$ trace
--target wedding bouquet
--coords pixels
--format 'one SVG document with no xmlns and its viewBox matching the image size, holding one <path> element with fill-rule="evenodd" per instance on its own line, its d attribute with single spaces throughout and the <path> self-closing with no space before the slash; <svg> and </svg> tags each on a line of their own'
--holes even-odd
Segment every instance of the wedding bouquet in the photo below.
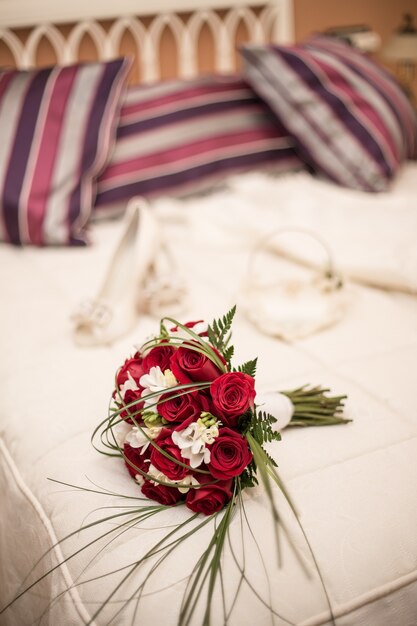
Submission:
<svg viewBox="0 0 417 626">
<path fill-rule="evenodd" d="M 264 443 L 280 440 L 280 432 L 274 428 L 276 417 L 259 409 L 256 403 L 255 380 L 256 358 L 236 368 L 232 366 L 233 348 L 230 344 L 230 331 L 235 309 L 230 312 L 210 326 L 202 321 L 181 324 L 174 320 L 161 320 L 159 335 L 149 340 L 137 350 L 133 357 L 126 360 L 117 373 L 109 416 L 100 426 L 103 444 L 122 457 L 130 474 L 137 482 L 145 496 L 165 505 L 173 505 L 181 501 L 194 512 L 209 515 L 217 512 L 236 499 L 241 491 L 258 483 L 257 472 L 263 481 L 274 476 L 275 463 L 264 448 Z M 283 411 L 291 416 L 291 425 L 340 423 L 346 421 L 340 414 L 345 396 L 329 398 L 321 388 L 302 388 L 280 394 Z"/>
<path fill-rule="evenodd" d="M 220 587 L 223 598 L 224 623 L 228 622 L 243 580 L 248 582 L 244 567 L 232 551 L 232 556 L 240 571 L 240 581 L 230 608 L 225 610 L 222 556 L 227 543 L 231 545 L 230 538 L 235 511 L 249 524 L 245 511 L 244 490 L 259 484 L 264 488 L 270 508 L 272 522 L 277 528 L 281 523 L 273 490 L 274 483 L 287 499 L 318 569 L 308 541 L 277 471 L 276 463 L 265 446 L 282 438 L 276 425 L 301 426 L 347 423 L 342 413 L 345 396 L 328 396 L 328 389 L 307 386 L 274 394 L 274 405 L 281 414 L 278 421 L 268 410 L 255 388 L 256 358 L 236 367 L 232 363 L 234 351 L 230 343 L 232 322 L 235 312 L 235 308 L 209 325 L 201 321 L 184 323 L 166 317 L 160 322 L 159 333 L 145 342 L 117 371 L 108 414 L 93 433 L 93 444 L 100 453 L 120 458 L 138 486 L 138 496 L 111 493 L 135 502 L 124 507 L 117 504 L 115 513 L 84 524 L 57 543 L 63 543 L 83 531 L 105 526 L 55 566 L 22 589 L 0 614 L 52 572 L 83 551 L 97 545 L 97 556 L 102 553 L 101 540 L 107 545 L 128 530 L 136 529 L 139 523 L 154 520 L 154 516 L 167 511 L 170 507 L 183 505 L 190 510 L 190 515 L 169 526 L 162 538 L 127 565 L 117 566 L 105 575 L 117 574 L 122 576 L 113 589 L 98 605 L 88 624 L 107 608 L 117 606 L 110 620 L 114 620 L 134 600 L 133 624 L 145 587 L 179 546 L 204 529 L 212 528 L 209 543 L 202 547 L 187 581 L 177 621 L 180 626 L 189 625 L 204 597 L 202 624 L 210 624 L 213 598 Z M 134 592 L 117 605 L 117 593 L 136 577 Z M 85 491 L 109 495 L 108 489 L 90 489 L 69 485 Z M 104 578 L 103 574 L 85 582 Z M 145 573 L 140 577 L 142 565 Z"/>
</svg>

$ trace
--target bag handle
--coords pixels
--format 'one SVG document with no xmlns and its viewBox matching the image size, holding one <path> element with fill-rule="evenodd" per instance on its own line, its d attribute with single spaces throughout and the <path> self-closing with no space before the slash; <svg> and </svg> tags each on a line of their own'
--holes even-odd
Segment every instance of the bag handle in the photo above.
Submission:
<svg viewBox="0 0 417 626">
<path fill-rule="evenodd" d="M 272 249 L 268 244 L 279 235 L 290 233 L 298 233 L 306 235 L 319 244 L 325 254 L 325 260 L 322 268 L 317 268 L 321 277 L 329 290 L 341 289 L 344 285 L 343 279 L 340 273 L 336 270 L 335 263 L 332 251 L 327 242 L 317 233 L 307 228 L 294 226 L 276 228 L 262 237 L 253 248 L 249 256 L 248 262 L 246 283 L 253 281 L 253 277 L 255 266 L 261 252 L 269 250 L 293 262 L 311 269 L 311 265 L 306 261 L 292 254 L 284 249 L 274 246 Z"/>
</svg>

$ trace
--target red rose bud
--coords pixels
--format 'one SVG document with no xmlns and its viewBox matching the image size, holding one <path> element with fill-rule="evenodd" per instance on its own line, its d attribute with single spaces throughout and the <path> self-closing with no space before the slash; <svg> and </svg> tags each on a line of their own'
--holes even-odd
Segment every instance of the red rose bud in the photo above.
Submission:
<svg viewBox="0 0 417 626">
<path fill-rule="evenodd" d="M 223 480 L 237 476 L 239 476 L 251 461 L 252 457 L 247 441 L 242 435 L 226 427 L 220 429 L 219 434 L 210 448 L 210 463 L 208 467 L 214 478 Z"/>
<path fill-rule="evenodd" d="M 199 320 L 195 321 L 191 321 L 184 324 L 182 325 L 189 329 L 194 330 L 194 327 L 199 324 L 204 323 L 204 320 Z M 180 328 L 177 326 L 170 328 L 170 332 L 177 332 Z M 196 333 L 200 336 L 206 336 L 208 335 L 207 331 L 203 331 L 205 332 Z"/>
<path fill-rule="evenodd" d="M 212 477 L 207 475 L 199 474 L 197 480 L 201 483 L 200 487 L 191 489 L 187 492 L 186 499 L 186 506 L 194 512 L 209 515 L 221 510 L 230 500 L 232 496 L 232 480 L 223 481 L 210 484 L 205 484 L 214 481 Z"/>
<path fill-rule="evenodd" d="M 150 350 L 148 354 L 143 358 L 143 366 L 145 371 L 148 372 L 153 367 L 159 366 L 163 372 L 170 367 L 170 359 L 176 349 L 173 346 L 166 343 L 161 343 Z"/>
<path fill-rule="evenodd" d="M 188 468 L 181 465 L 163 455 L 158 449 L 153 446 L 150 456 L 151 463 L 160 471 L 171 480 L 180 480 L 185 477 L 189 470 Z M 181 457 L 181 451 L 174 443 L 171 437 L 172 431 L 167 428 L 163 428 L 158 436 L 155 440 L 155 443 L 165 452 L 178 461 L 188 464 L 188 460 Z"/>
<path fill-rule="evenodd" d="M 140 357 L 136 357 L 137 353 L 134 358 L 126 360 L 124 364 L 120 369 L 117 374 L 116 381 L 117 379 L 117 386 L 120 388 L 128 379 L 129 372 L 135 382 L 139 385 L 139 381 L 142 375 L 146 373 L 146 372 L 143 366 L 143 359 Z"/>
<path fill-rule="evenodd" d="M 170 364 L 170 368 L 175 377 L 180 383 L 201 382 L 210 382 L 217 378 L 221 373 L 220 369 L 205 355 L 197 351 L 187 348 L 181 347 L 176 350 L 171 358 Z"/>
<path fill-rule="evenodd" d="M 176 504 L 183 496 L 176 487 L 170 487 L 160 484 L 155 484 L 146 480 L 142 486 L 141 491 L 146 497 L 154 500 L 165 506 L 170 506 Z"/>
<path fill-rule="evenodd" d="M 249 408 L 253 409 L 256 392 L 254 387 L 255 379 L 247 374 L 239 372 L 230 372 L 224 374 L 217 378 L 211 383 L 210 392 L 212 397 L 213 413 L 223 421 L 227 426 L 236 427 L 239 419 Z"/>
</svg>

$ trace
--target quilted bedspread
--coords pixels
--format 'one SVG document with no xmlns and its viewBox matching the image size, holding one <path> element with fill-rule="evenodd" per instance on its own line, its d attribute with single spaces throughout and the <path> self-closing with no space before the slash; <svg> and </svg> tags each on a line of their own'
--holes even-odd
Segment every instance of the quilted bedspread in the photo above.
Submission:
<svg viewBox="0 0 417 626">
<path fill-rule="evenodd" d="M 270 448 L 316 557 L 338 626 L 414 626 L 417 622 L 417 312 L 416 283 L 417 168 L 409 164 L 390 193 L 378 196 L 342 191 L 302 174 L 276 179 L 264 175 L 242 176 L 207 197 L 155 201 L 156 211 L 188 293 L 181 315 L 182 320 L 219 317 L 240 298 L 251 246 L 269 229 L 291 224 L 306 225 L 330 241 L 335 257 L 350 281 L 353 298 L 342 319 L 332 327 L 292 344 L 260 332 L 238 309 L 234 330 L 237 363 L 258 356 L 257 391 L 285 389 L 305 383 L 329 385 L 335 392 L 349 394 L 345 412 L 353 421 L 347 426 L 284 430 L 282 440 Z M 97 528 L 73 535 L 69 541 L 56 546 L 58 540 L 98 517 L 98 507 L 122 504 L 118 497 L 79 491 L 46 480 L 50 478 L 95 490 L 95 485 L 117 493 L 139 494 L 119 460 L 100 456 L 89 443 L 93 428 L 105 417 L 117 366 L 157 327 L 157 319 L 142 314 L 134 331 L 111 346 L 79 348 L 72 341 L 70 315 L 79 301 L 95 293 L 121 226 L 117 221 L 92 225 L 92 245 L 84 249 L 21 249 L 5 246 L 0 249 L 0 341 L 2 356 L 0 363 L 0 605 L 11 599 L 42 554 L 50 550 L 37 571 L 39 575 L 95 537 Z M 233 625 L 291 624 L 317 626 L 331 623 L 325 594 L 296 521 L 280 495 L 276 494 L 285 524 L 305 568 L 282 536 L 283 563 L 278 567 L 268 503 L 260 487 L 246 494 L 246 510 L 257 544 L 246 530 L 242 539 L 238 517 L 233 521 L 231 542 L 239 555 L 244 541 L 248 583 L 243 583 L 228 624 Z M 5 626 L 23 626 L 35 623 L 66 626 L 88 623 L 124 573 L 100 579 L 100 575 L 130 563 L 188 514 L 178 508 L 167 512 L 154 528 L 149 521 L 129 529 L 108 546 L 106 541 L 75 556 L 17 602 L 0 619 Z M 168 558 L 143 596 L 134 624 L 175 626 L 185 585 L 199 548 L 209 542 L 210 528 L 199 531 Z M 93 620 L 97 625 L 106 624 L 147 573 L 144 567 Z M 239 582 L 239 571 L 227 554 L 224 563 L 225 596 L 230 600 Z M 111 622 L 123 626 L 135 619 L 134 601 Z M 214 626 L 225 623 L 220 600 L 211 618 Z M 292 255 L 309 260 L 307 249 L 292 249 Z M 272 614 L 253 589 L 271 603 L 277 614 Z M 203 597 L 196 613 L 195 624 L 201 624 Z"/>
</svg>

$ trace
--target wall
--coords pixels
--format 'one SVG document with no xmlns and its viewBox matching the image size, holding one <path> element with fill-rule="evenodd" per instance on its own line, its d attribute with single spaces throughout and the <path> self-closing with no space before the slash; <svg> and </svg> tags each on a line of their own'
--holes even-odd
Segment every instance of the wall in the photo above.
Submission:
<svg viewBox="0 0 417 626">
<path fill-rule="evenodd" d="M 318 32 L 330 27 L 357 24 L 367 24 L 382 37 L 382 46 L 387 41 L 393 31 L 401 24 L 403 14 L 408 12 L 414 16 L 414 22 L 417 28 L 417 0 L 293 0 L 294 4 L 295 37 L 298 42 L 313 32 Z M 417 75 L 413 85 L 415 97 L 417 101 Z M 375 56 L 382 61 L 380 52 Z"/>
</svg>

